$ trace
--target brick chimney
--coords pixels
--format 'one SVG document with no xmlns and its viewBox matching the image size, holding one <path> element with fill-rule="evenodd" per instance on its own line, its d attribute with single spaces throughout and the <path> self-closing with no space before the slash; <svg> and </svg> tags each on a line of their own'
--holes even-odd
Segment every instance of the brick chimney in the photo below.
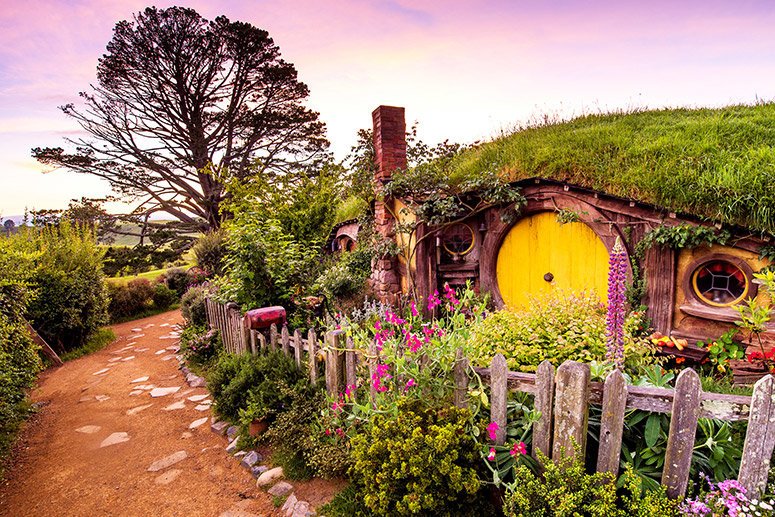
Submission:
<svg viewBox="0 0 775 517">
<path fill-rule="evenodd" d="M 375 174 L 375 188 L 379 190 L 390 180 L 394 171 L 407 168 L 405 111 L 403 107 L 380 106 L 372 114 L 376 169 Z M 372 286 L 377 297 L 384 302 L 393 303 L 401 293 L 400 280 L 397 267 L 399 263 L 394 257 L 378 257 L 372 269 Z M 382 200 L 377 200 L 375 204 L 375 222 L 376 230 L 383 238 L 395 240 L 395 222 L 391 213 L 386 207 L 393 209 L 393 199 L 386 198 Z"/>
</svg>

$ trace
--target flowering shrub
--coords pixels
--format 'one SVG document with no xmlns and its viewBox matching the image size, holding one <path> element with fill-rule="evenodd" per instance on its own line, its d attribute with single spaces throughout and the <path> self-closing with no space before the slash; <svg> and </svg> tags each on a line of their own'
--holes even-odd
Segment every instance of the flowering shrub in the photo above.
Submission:
<svg viewBox="0 0 775 517">
<path fill-rule="evenodd" d="M 475 322 L 470 330 L 469 357 L 476 366 L 488 366 L 496 352 L 504 355 L 511 370 L 533 372 L 543 360 L 548 360 L 556 366 L 567 360 L 586 362 L 606 359 L 606 307 L 594 292 L 577 293 L 557 291 L 535 298 L 527 309 L 518 313 L 505 310 L 497 311 L 481 321 Z M 645 326 L 642 312 L 634 311 L 625 318 L 622 326 L 625 355 L 625 366 L 629 371 L 653 361 L 654 346 L 641 336 Z"/>
<path fill-rule="evenodd" d="M 621 489 L 617 491 L 617 485 L 610 473 L 587 474 L 582 463 L 569 457 L 563 459 L 556 463 L 545 457 L 539 456 L 544 468 L 543 477 L 539 477 L 524 466 L 518 467 L 515 476 L 516 481 L 507 485 L 503 509 L 506 516 L 575 516 L 580 515 L 606 517 L 667 517 L 677 515 L 678 502 L 668 499 L 663 486 L 655 491 L 642 492 L 637 476 L 627 469 L 620 480 Z"/>
<path fill-rule="evenodd" d="M 217 353 L 221 345 L 221 340 L 218 330 L 214 329 L 207 329 L 206 326 L 188 325 L 181 334 L 180 343 L 181 351 L 187 360 L 199 364 L 203 363 L 214 357 Z"/>
<path fill-rule="evenodd" d="M 470 415 L 468 411 L 450 407 L 441 408 L 425 407 L 419 399 L 407 399 L 396 402 L 396 414 L 377 414 L 368 431 L 353 438 L 352 443 L 354 463 L 350 473 L 366 506 L 377 515 L 462 515 L 467 507 L 472 513 L 480 486 L 476 469 L 479 460 L 474 440 L 464 431 Z"/>
<path fill-rule="evenodd" d="M 735 480 L 729 479 L 716 484 L 705 478 L 708 488 L 702 491 L 698 497 L 684 501 L 680 508 L 683 515 L 705 516 L 756 517 L 765 517 L 775 515 L 775 504 L 771 498 L 767 501 L 747 498 L 746 489 Z"/>
</svg>

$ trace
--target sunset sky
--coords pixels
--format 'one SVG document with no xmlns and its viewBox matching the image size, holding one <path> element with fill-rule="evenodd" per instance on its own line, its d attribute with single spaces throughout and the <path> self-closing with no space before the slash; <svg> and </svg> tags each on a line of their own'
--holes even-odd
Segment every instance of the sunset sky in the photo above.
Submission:
<svg viewBox="0 0 775 517">
<path fill-rule="evenodd" d="M 408 122 L 419 121 L 421 137 L 430 143 L 445 139 L 464 142 L 489 138 L 545 113 L 569 117 L 579 113 L 662 106 L 715 106 L 775 99 L 775 1 L 625 1 L 596 2 L 576 0 L 492 1 L 333 1 L 319 0 L 269 1 L 209 0 L 173 3 L 155 2 L 155 6 L 186 5 L 209 19 L 222 15 L 267 29 L 288 61 L 296 64 L 300 79 L 310 86 L 309 106 L 320 112 L 337 158 L 342 159 L 354 142 L 357 129 L 371 126 L 370 113 L 379 104 L 405 106 Z M 95 68 L 116 23 L 151 4 L 143 1 L 117 0 L 28 1 L 0 0 L 0 217 L 22 214 L 26 208 L 63 208 L 71 198 L 106 195 L 109 187 L 97 179 L 61 170 L 46 173 L 30 156 L 30 147 L 64 146 L 63 138 L 78 130 L 56 107 L 78 100 L 77 94 L 95 81 Z"/>
</svg>

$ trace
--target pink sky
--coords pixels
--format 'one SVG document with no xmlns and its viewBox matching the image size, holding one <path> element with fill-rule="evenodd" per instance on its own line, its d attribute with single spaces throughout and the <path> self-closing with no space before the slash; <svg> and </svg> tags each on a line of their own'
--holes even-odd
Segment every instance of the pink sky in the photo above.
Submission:
<svg viewBox="0 0 775 517">
<path fill-rule="evenodd" d="M 775 98 L 775 3 L 760 1 L 519 1 L 286 1 L 210 0 L 177 3 L 195 8 L 207 19 L 222 14 L 266 29 L 312 90 L 309 105 L 322 113 L 336 157 L 342 158 L 354 142 L 357 129 L 370 126 L 370 113 L 378 104 L 405 105 L 409 121 L 419 120 L 421 137 L 431 142 L 447 139 L 464 142 L 484 139 L 546 112 L 568 117 L 582 112 L 636 107 L 711 106 Z M 63 145 L 62 137 L 77 129 L 56 107 L 77 100 L 77 94 L 95 80 L 95 65 L 111 36 L 113 25 L 150 4 L 128 0 L 0 1 L 0 216 L 22 214 L 25 208 L 63 208 L 72 197 L 104 195 L 109 189 L 96 179 L 64 171 L 41 174 L 41 167 L 29 157 L 31 147 Z M 155 2 L 158 8 L 175 3 Z"/>
</svg>

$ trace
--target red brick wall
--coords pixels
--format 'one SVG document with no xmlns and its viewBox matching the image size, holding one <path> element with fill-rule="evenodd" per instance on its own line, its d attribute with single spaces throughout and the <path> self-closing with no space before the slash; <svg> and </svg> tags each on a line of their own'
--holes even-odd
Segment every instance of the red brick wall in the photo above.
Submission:
<svg viewBox="0 0 775 517">
<path fill-rule="evenodd" d="M 407 167 L 405 110 L 401 107 L 380 106 L 372 113 L 375 156 L 377 168 L 375 175 L 376 189 L 388 182 L 397 169 L 403 169 Z M 372 286 L 377 297 L 383 301 L 393 303 L 401 292 L 395 258 L 381 257 L 373 264 L 372 281 Z M 390 199 L 375 202 L 375 223 L 377 232 L 384 237 L 393 240 L 395 236 L 394 228 L 395 224 L 392 215 L 386 206 L 393 206 Z"/>
</svg>

